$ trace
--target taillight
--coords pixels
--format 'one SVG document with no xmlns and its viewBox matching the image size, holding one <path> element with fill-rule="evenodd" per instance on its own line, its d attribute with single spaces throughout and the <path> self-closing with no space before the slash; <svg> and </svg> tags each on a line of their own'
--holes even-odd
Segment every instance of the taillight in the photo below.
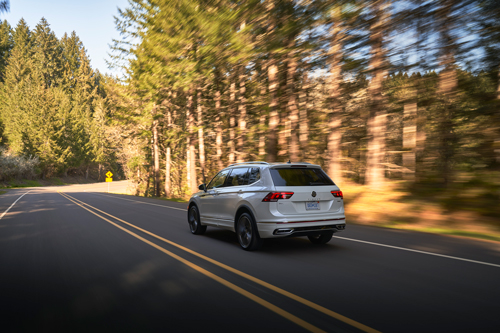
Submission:
<svg viewBox="0 0 500 333">
<path fill-rule="evenodd" d="M 279 200 L 280 199 L 287 199 L 291 198 L 294 193 L 295 192 L 269 192 L 262 201 L 265 202 L 275 202 Z"/>
<path fill-rule="evenodd" d="M 335 197 L 339 197 L 343 199 L 343 195 L 342 191 L 331 191 L 332 195 Z"/>
</svg>

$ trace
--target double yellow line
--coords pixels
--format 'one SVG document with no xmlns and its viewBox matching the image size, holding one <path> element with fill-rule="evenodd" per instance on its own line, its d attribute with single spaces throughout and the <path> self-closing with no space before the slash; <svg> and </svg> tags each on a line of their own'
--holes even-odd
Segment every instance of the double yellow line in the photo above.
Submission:
<svg viewBox="0 0 500 333">
<path fill-rule="evenodd" d="M 190 267 L 208 277 L 220 283 L 259 304 L 311 332 L 325 332 L 313 325 L 276 306 L 253 294 L 216 275 L 193 263 L 144 238 L 97 213 L 95 211 L 110 217 L 115 220 L 127 225 L 193 255 L 253 282 L 289 298 L 329 316 L 352 326 L 362 331 L 367 332 L 374 333 L 378 331 L 339 314 L 294 294 L 238 270 L 194 251 L 157 235 L 114 216 L 73 197 L 64 192 L 57 192 L 65 198 L 114 226 L 126 232 L 132 236 L 155 248 Z M 92 208 L 92 210 L 86 207 Z"/>
</svg>

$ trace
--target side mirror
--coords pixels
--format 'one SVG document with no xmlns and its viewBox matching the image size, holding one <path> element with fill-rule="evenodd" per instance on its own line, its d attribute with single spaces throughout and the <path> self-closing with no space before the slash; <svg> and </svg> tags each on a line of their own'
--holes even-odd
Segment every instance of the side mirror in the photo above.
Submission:
<svg viewBox="0 0 500 333">
<path fill-rule="evenodd" d="M 202 184 L 198 186 L 199 190 L 205 191 L 206 193 L 206 185 L 204 184 Z"/>
</svg>

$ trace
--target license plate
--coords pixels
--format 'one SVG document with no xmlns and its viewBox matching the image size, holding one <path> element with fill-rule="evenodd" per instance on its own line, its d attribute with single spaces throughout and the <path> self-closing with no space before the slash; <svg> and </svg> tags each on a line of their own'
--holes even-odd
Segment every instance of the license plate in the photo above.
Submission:
<svg viewBox="0 0 500 333">
<path fill-rule="evenodd" d="M 306 202 L 306 210 L 318 210 L 320 209 L 319 204 L 319 202 Z"/>
</svg>

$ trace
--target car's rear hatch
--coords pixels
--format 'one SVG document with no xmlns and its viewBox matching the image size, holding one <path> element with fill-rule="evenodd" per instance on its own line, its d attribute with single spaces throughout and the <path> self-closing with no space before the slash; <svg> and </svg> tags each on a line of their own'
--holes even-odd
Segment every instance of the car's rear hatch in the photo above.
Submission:
<svg viewBox="0 0 500 333">
<path fill-rule="evenodd" d="M 307 165 L 299 165 L 293 164 L 289 166 L 285 165 L 276 166 L 269 169 L 274 183 L 276 192 L 294 193 L 287 199 L 281 199 L 277 201 L 277 208 L 280 213 L 284 215 L 312 215 L 332 213 L 338 212 L 343 206 L 343 199 L 339 196 L 334 196 L 333 192 L 340 190 L 319 166 Z"/>
</svg>

